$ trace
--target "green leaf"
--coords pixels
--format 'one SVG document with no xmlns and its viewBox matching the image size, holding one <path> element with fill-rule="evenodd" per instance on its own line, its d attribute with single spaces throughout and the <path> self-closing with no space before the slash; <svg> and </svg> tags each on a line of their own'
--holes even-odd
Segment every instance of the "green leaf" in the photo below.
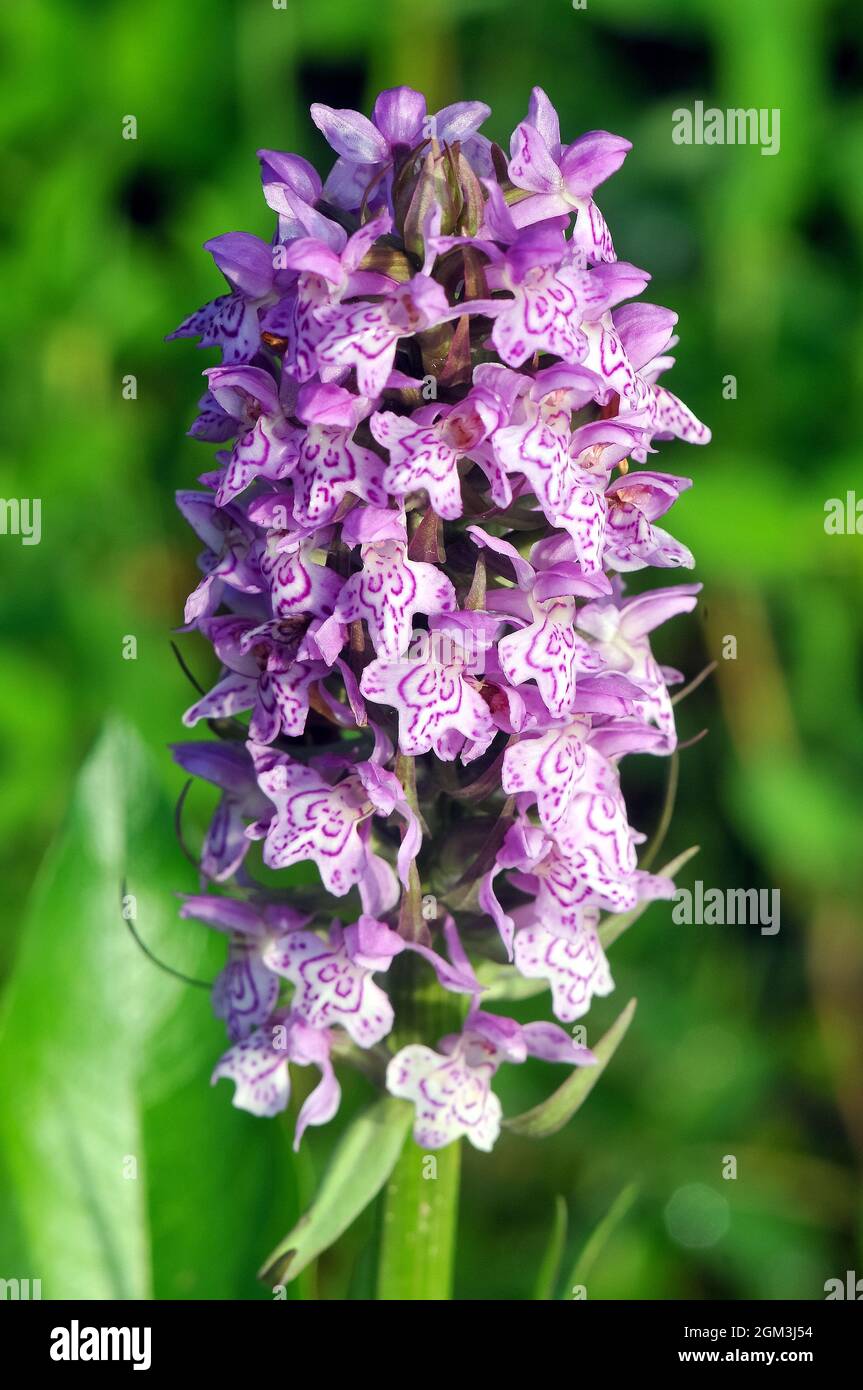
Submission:
<svg viewBox="0 0 863 1390">
<path fill-rule="evenodd" d="M 161 794 L 148 750 L 133 728 L 116 720 L 109 724 L 81 770 L 64 828 L 41 873 L 22 927 L 20 947 L 4 1000 L 0 1054 L 0 1231 L 0 1270 L 41 1279 L 44 1299 L 215 1298 L 264 1296 L 254 1278 L 261 1251 L 296 1213 L 292 1160 L 284 1132 L 231 1108 L 228 1087 L 209 1088 L 209 1073 L 225 1045 L 223 1030 L 212 1014 L 208 990 L 189 987 L 161 972 L 135 943 L 121 914 L 120 885 L 125 878 L 135 899 L 135 928 L 156 956 L 196 978 L 213 979 L 224 955 L 223 941 L 178 919 L 175 892 L 195 887 L 193 872 L 176 845 L 171 804 Z"/>
<path fill-rule="evenodd" d="M 577 1286 L 586 1286 L 590 1273 L 614 1231 L 627 1214 L 638 1194 L 638 1184 L 632 1183 L 622 1190 L 607 1213 L 594 1230 L 580 1253 L 565 1286 L 564 1299 L 570 1299 L 573 1288 Z"/>
<path fill-rule="evenodd" d="M 386 1096 L 358 1116 L 342 1136 L 311 1206 L 266 1261 L 258 1276 L 271 1285 L 288 1283 L 334 1242 L 377 1195 L 393 1171 L 414 1113 L 409 1103 Z"/>
<path fill-rule="evenodd" d="M 555 1199 L 554 1213 L 548 1243 L 538 1272 L 534 1295 L 534 1300 L 549 1301 L 553 1299 L 554 1291 L 560 1268 L 566 1237 L 568 1218 L 566 1202 L 559 1194 Z"/>
<path fill-rule="evenodd" d="M 599 924 L 598 933 L 601 944 L 605 950 L 611 945 L 631 926 L 643 915 L 653 900 L 647 898 L 635 908 L 628 912 L 607 917 Z M 672 878 L 699 852 L 700 846 L 696 845 L 684 851 L 666 864 L 658 872 L 659 876 Z"/>
<path fill-rule="evenodd" d="M 573 1116 L 593 1089 L 629 1027 L 638 1002 L 633 998 L 600 1041 L 592 1050 L 598 1062 L 593 1066 L 574 1068 L 567 1080 L 545 1101 L 518 1116 L 504 1122 L 508 1129 L 531 1138 L 544 1138 L 559 1131 Z"/>
<path fill-rule="evenodd" d="M 0 1079 L 0 1135 L 13 1202 L 31 1262 L 32 1277 L 42 1278 L 44 1298 L 148 1298 L 151 1289 L 145 1182 L 122 1174 L 142 1166 L 141 1114 L 136 1103 L 133 1055 L 142 1015 L 153 1002 L 151 975 L 156 973 L 130 941 L 120 914 L 119 885 L 127 869 L 128 822 L 123 785 L 132 788 L 139 814 L 145 814 L 149 790 L 142 785 L 140 749 L 116 726 L 101 739 L 79 778 L 66 831 L 43 869 L 23 931 L 21 947 L 5 1002 Z"/>
</svg>

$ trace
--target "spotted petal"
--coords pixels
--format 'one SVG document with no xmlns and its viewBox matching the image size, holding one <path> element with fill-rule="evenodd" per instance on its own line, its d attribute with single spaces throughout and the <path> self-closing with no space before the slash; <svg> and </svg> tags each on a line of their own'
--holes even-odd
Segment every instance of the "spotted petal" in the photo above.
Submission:
<svg viewBox="0 0 863 1390">
<path fill-rule="evenodd" d="M 227 364 L 250 362 L 260 348 L 260 335 L 257 308 L 239 292 L 222 296 L 207 304 L 187 318 L 168 336 L 168 340 L 189 337 L 199 337 L 201 348 L 216 346 L 221 348 L 223 362 Z"/>
<path fill-rule="evenodd" d="M 296 988 L 292 1006 L 315 1028 L 342 1025 L 357 1046 L 370 1047 L 382 1040 L 391 1030 L 394 1016 L 392 1006 L 386 994 L 372 979 L 372 970 L 356 963 L 341 944 L 335 950 L 312 932 L 295 931 L 272 946 L 265 955 L 267 966 L 294 982 Z"/>
<path fill-rule="evenodd" d="M 379 656 L 395 659 L 404 654 L 411 640 L 414 615 L 419 612 L 427 615 L 455 611 L 456 595 L 451 581 L 435 565 L 407 560 L 405 545 L 397 542 L 382 542 L 363 547 L 363 569 L 347 581 L 338 598 L 334 615 L 340 622 L 349 623 L 363 619 L 367 622 L 374 647 Z"/>
<path fill-rule="evenodd" d="M 553 1012 L 563 1022 L 570 1023 L 584 1015 L 589 1009 L 593 996 L 604 996 L 612 991 L 613 983 L 607 961 L 595 930 L 587 926 L 572 937 L 562 937 L 546 926 L 538 924 L 517 931 L 514 943 L 515 965 L 524 977 L 546 979 L 551 987 Z"/>
<path fill-rule="evenodd" d="M 285 1109 L 291 1096 L 286 1052 L 276 1046 L 273 1029 L 258 1029 L 247 1037 L 240 1040 L 221 1058 L 212 1075 L 212 1084 L 225 1077 L 235 1081 L 233 1105 L 257 1116 L 272 1117 Z"/>
<path fill-rule="evenodd" d="M 448 1058 L 418 1043 L 404 1048 L 391 1061 L 387 1070 L 387 1088 L 392 1095 L 412 1100 L 416 1108 L 414 1138 L 422 1148 L 440 1149 L 461 1136 L 466 1136 L 474 1147 L 485 1152 L 490 1151 L 500 1131 L 501 1104 L 490 1088 L 492 1067 L 471 1067 L 459 1058 Z"/>
<path fill-rule="evenodd" d="M 359 686 L 367 699 L 392 706 L 397 711 L 399 722 L 399 747 L 404 754 L 415 757 L 433 749 L 441 759 L 452 760 L 459 749 L 451 744 L 451 735 L 456 734 L 470 740 L 479 739 L 495 729 L 488 708 L 481 696 L 457 667 L 445 665 L 432 657 L 429 661 L 377 659 L 366 668 Z"/>
<path fill-rule="evenodd" d="M 359 828 L 364 815 L 364 799 L 352 778 L 332 787 L 313 769 L 280 756 L 276 761 L 259 772 L 259 785 L 277 808 L 264 842 L 264 860 L 270 868 L 282 868 L 310 859 L 317 864 L 327 890 L 338 896 L 343 895 L 362 879 L 366 869 L 367 849 Z M 260 751 L 253 745 L 253 758 L 260 764 Z"/>
</svg>

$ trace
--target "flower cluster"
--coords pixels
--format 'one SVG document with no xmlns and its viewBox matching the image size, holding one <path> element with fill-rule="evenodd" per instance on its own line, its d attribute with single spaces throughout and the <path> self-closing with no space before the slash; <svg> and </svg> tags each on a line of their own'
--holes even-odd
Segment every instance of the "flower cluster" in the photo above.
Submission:
<svg viewBox="0 0 863 1390">
<path fill-rule="evenodd" d="M 519 1023 L 481 1007 L 488 963 L 548 986 L 559 1023 L 570 1025 L 613 985 L 597 930 L 600 915 L 673 893 L 671 881 L 642 871 L 620 784 L 620 760 L 629 753 L 670 754 L 677 741 L 668 685 L 681 678 L 654 659 L 649 634 L 669 617 L 693 609 L 697 584 L 628 593 L 624 576 L 647 567 L 692 568 L 691 553 L 658 524 L 689 481 L 645 466 L 660 440 L 706 443 L 710 433 L 658 379 L 671 364 L 675 313 L 638 299 L 650 276 L 618 258 L 594 192 L 624 162 L 629 142 L 602 131 L 562 144 L 555 108 L 538 87 L 506 153 L 479 132 L 489 108 L 466 101 L 429 116 L 422 95 L 403 87 L 380 94 L 371 117 L 314 104 L 310 114 L 338 157 L 325 183 L 299 155 L 260 150 L 264 199 L 278 217 L 271 243 L 238 231 L 206 243 L 229 288 L 171 334 L 220 349 L 190 434 L 219 447 L 199 489 L 180 492 L 178 506 L 203 543 L 200 582 L 186 603 L 185 624 L 211 642 L 222 672 L 183 717 L 187 727 L 206 721 L 215 739 L 176 745 L 178 763 L 222 792 L 200 855 L 203 892 L 185 900 L 181 912 L 227 934 L 228 960 L 213 997 L 232 1043 L 213 1074 L 235 1082 L 235 1105 L 270 1116 L 288 1104 L 290 1066 L 315 1066 L 321 1079 L 302 1104 L 295 1134 L 332 1118 L 340 1099 L 332 1056 L 376 1058 L 389 1092 L 416 1103 L 415 1140 L 432 1149 L 464 1135 L 479 1149 L 490 1149 L 502 1122 L 492 1083 L 498 1067 L 534 1056 L 573 1067 L 595 1061 L 558 1023 Z M 441 1040 L 418 1033 L 409 987 L 437 989 L 456 1026 Z M 254 843 L 268 870 L 314 865 L 282 881 L 251 864 Z"/>
</svg>

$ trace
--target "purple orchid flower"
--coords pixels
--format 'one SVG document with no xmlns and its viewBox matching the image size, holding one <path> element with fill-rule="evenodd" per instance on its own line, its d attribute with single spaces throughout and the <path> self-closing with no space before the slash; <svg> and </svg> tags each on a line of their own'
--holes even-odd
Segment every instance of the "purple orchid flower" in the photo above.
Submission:
<svg viewBox="0 0 863 1390">
<path fill-rule="evenodd" d="M 226 718 L 251 708 L 250 735 L 259 743 L 270 743 L 281 733 L 294 737 L 303 732 L 307 716 L 310 684 L 327 673 L 324 663 L 299 659 L 303 628 L 283 623 L 257 625 L 253 620 L 225 615 L 199 620 L 199 628 L 211 641 L 226 671 L 211 691 L 190 707 L 183 717 L 183 723 L 192 728 L 200 719 Z"/>
<path fill-rule="evenodd" d="M 249 233 L 235 232 L 213 238 L 204 244 L 231 287 L 231 292 L 212 301 L 188 317 L 167 337 L 167 341 L 187 337 L 200 337 L 200 347 L 219 346 L 224 364 L 240 364 L 250 362 L 260 350 L 259 309 L 276 301 L 279 295 L 279 277 L 274 263 L 272 247 Z"/>
<path fill-rule="evenodd" d="M 378 454 L 356 443 L 354 435 L 358 425 L 369 413 L 370 402 L 337 386 L 311 383 L 300 389 L 296 413 L 306 426 L 291 479 L 293 487 L 293 517 L 300 526 L 318 527 L 332 521 L 348 493 L 380 508 L 386 504 L 387 493 L 382 462 Z"/>
<path fill-rule="evenodd" d="M 657 385 L 654 378 L 674 361 L 662 356 L 644 357 L 645 352 L 655 353 L 656 341 L 664 335 L 667 344 L 671 324 L 677 317 L 662 308 L 642 304 L 638 306 L 625 305 L 613 314 L 607 311 L 598 319 L 583 322 L 582 328 L 589 344 L 584 364 L 601 377 L 605 387 L 599 403 L 606 404 L 616 394 L 620 399 L 618 418 L 621 423 L 641 427 L 652 437 L 663 439 L 680 438 L 692 443 L 707 444 L 711 437 L 710 432 L 674 394 Z M 643 462 L 647 445 L 642 445 L 632 453 L 635 458 Z M 627 341 L 632 346 L 636 360 L 631 359 L 626 347 Z"/>
<path fill-rule="evenodd" d="M 226 589 L 257 595 L 265 587 L 260 568 L 259 539 L 256 528 L 238 506 L 219 507 L 211 494 L 184 490 L 176 494 L 177 507 L 207 547 L 197 561 L 205 576 L 186 602 L 184 616 L 186 625 L 196 625 L 199 620 L 212 614 L 226 595 Z"/>
<path fill-rule="evenodd" d="M 278 214 L 278 228 L 277 245 L 282 246 L 307 236 L 323 242 L 337 251 L 343 247 L 347 238 L 344 228 L 318 210 L 315 206 L 322 196 L 322 182 L 317 172 L 309 162 L 295 154 L 266 149 L 256 152 L 260 162 L 263 192 L 266 204 Z"/>
<path fill-rule="evenodd" d="M 258 367 L 241 366 L 212 368 L 206 371 L 212 397 L 235 427 L 234 432 L 239 436 L 223 469 L 216 495 L 216 505 L 223 506 L 243 491 L 258 477 L 276 481 L 290 471 L 297 454 L 297 430 L 289 421 L 279 395 L 277 385 L 270 373 Z"/>
<path fill-rule="evenodd" d="M 542 88 L 535 87 L 531 95 L 528 117 L 513 133 L 508 173 L 516 187 L 526 190 L 531 196 L 513 206 L 512 215 L 518 227 L 577 211 L 574 243 L 594 261 L 610 262 L 616 259 L 610 232 L 592 197 L 596 188 L 619 169 L 631 147 L 630 141 L 603 131 L 591 131 L 568 146 L 561 145 L 558 114 Z"/>
<path fill-rule="evenodd" d="M 344 244 L 334 248 L 331 240 L 302 236 L 284 248 L 281 257 L 285 267 L 297 274 L 297 284 L 292 294 L 265 317 L 265 328 L 285 335 L 287 339 L 286 361 L 292 378 L 299 382 L 308 382 L 317 372 L 316 347 L 326 331 L 319 312 L 338 305 L 345 298 L 393 291 L 396 282 L 380 274 L 361 270 L 359 265 L 377 239 L 391 230 L 392 220 L 387 212 L 382 212 L 344 240 Z"/>
<path fill-rule="evenodd" d="M 543 509 L 556 513 L 571 493 L 573 469 L 569 451 L 572 434 L 571 426 L 572 414 L 593 399 L 602 382 L 593 374 L 578 367 L 548 369 L 538 374 L 521 402 L 521 420 L 498 429 L 494 436 L 494 451 L 501 465 L 510 473 L 520 473 L 525 476 Z"/>
<path fill-rule="evenodd" d="M 374 915 L 380 877 L 377 856 L 369 844 L 372 817 L 399 814 L 407 826 L 396 863 L 403 883 L 421 842 L 421 830 L 396 776 L 370 762 L 359 762 L 348 776 L 331 785 L 317 770 L 283 756 L 273 758 L 266 747 L 250 742 L 249 747 L 262 790 L 276 808 L 265 830 L 264 861 L 270 868 L 282 868 L 310 859 L 317 865 L 328 892 L 340 897 L 357 885 L 367 913 Z"/>
<path fill-rule="evenodd" d="M 171 745 L 171 752 L 176 762 L 189 774 L 203 779 L 220 788 L 222 793 L 204 840 L 200 859 L 202 876 L 215 882 L 224 882 L 239 872 L 250 846 L 250 841 L 245 832 L 248 823 L 263 822 L 272 814 L 273 806 L 260 790 L 250 756 L 244 745 L 196 741 Z"/>
<path fill-rule="evenodd" d="M 268 585 L 274 614 L 277 619 L 287 619 L 310 614 L 319 618 L 327 617 L 332 613 L 343 583 L 336 573 L 313 558 L 317 548 L 315 532 L 310 535 L 293 529 L 282 532 L 274 528 L 268 531 L 267 541 L 260 558 L 261 571 Z M 277 496 L 266 499 L 270 507 L 281 505 Z M 261 508 L 254 508 L 253 515 L 262 516 Z"/>
<path fill-rule="evenodd" d="M 324 196 L 337 207 L 356 210 L 367 195 L 384 196 L 388 188 L 381 180 L 413 150 L 432 137 L 442 144 L 469 139 L 490 114 L 490 108 L 480 102 L 457 102 L 428 117 L 425 96 L 404 85 L 381 92 L 375 103 L 371 120 L 356 111 L 333 108 L 317 102 L 311 106 L 312 119 L 339 157 L 325 185 Z"/>
<path fill-rule="evenodd" d="M 354 367 L 360 395 L 375 399 L 381 395 L 391 374 L 399 339 L 444 322 L 453 315 L 443 287 L 423 272 L 395 287 L 389 297 L 376 303 L 366 302 L 324 306 L 315 312 L 325 331 L 315 350 L 320 372 L 345 373 Z"/>
<path fill-rule="evenodd" d="M 349 545 L 361 542 L 362 569 L 351 576 L 340 591 L 330 625 L 340 631 L 339 650 L 343 644 L 346 627 L 353 622 L 366 621 L 377 656 L 396 660 L 405 654 L 412 638 L 414 617 L 418 613 L 433 616 L 454 611 L 457 606 L 455 590 L 451 581 L 434 565 L 410 560 L 407 556 L 407 533 L 404 519 L 393 510 L 368 507 L 350 512 L 342 527 L 342 540 Z"/>
<path fill-rule="evenodd" d="M 593 997 L 605 997 L 614 987 L 609 965 L 596 932 L 594 919 L 599 917 L 598 909 L 585 909 L 583 928 L 574 935 L 561 935 L 536 918 L 531 908 L 516 908 L 512 915 L 517 928 L 513 944 L 515 967 L 524 978 L 547 980 L 551 989 L 553 1013 L 562 1022 L 571 1023 L 588 1013 Z"/>
<path fill-rule="evenodd" d="M 516 923 L 497 898 L 494 882 L 499 873 L 506 872 L 512 885 L 533 897 L 536 921 L 575 942 L 585 928 L 585 909 L 599 907 L 612 912 L 629 911 L 642 901 L 657 897 L 670 897 L 674 890 L 671 881 L 637 869 L 634 845 L 641 840 L 621 816 L 621 801 L 614 797 L 574 796 L 555 838 L 522 819 L 510 829 L 480 890 L 480 903 L 494 920 L 511 959 Z"/>
<path fill-rule="evenodd" d="M 570 364 L 577 364 L 587 357 L 589 343 L 581 329 L 582 313 L 577 294 L 567 275 L 559 273 L 568 254 L 562 226 L 558 220 L 522 229 L 503 258 L 486 273 L 490 288 L 508 291 L 513 298 L 503 301 L 490 301 L 485 307 L 494 317 L 492 341 L 502 361 L 512 368 L 519 368 L 535 354 L 550 353 Z"/>
<path fill-rule="evenodd" d="M 510 543 L 494 538 L 475 525 L 467 529 L 476 543 L 510 559 L 520 588 L 495 590 L 487 596 L 487 607 L 508 613 L 518 624 L 518 630 L 509 634 L 498 643 L 497 652 L 501 667 L 508 681 L 516 687 L 533 680 L 551 716 L 557 719 L 571 710 L 575 696 L 577 673 L 597 672 L 603 668 L 604 661 L 575 630 L 576 592 L 592 594 L 608 584 L 602 575 L 595 581 L 589 577 L 563 576 L 562 584 L 549 583 L 550 575 L 538 575 L 529 562 L 523 559 Z"/>
<path fill-rule="evenodd" d="M 493 443 L 498 462 L 509 473 L 521 473 L 527 480 L 547 517 L 570 534 L 575 559 L 585 575 L 601 572 L 608 507 L 605 488 L 610 470 L 630 453 L 643 436 L 643 430 L 632 426 L 627 428 L 612 420 L 598 421 L 571 431 L 572 412 L 593 398 L 601 383 L 594 374 L 578 367 L 553 368 L 539 374 L 521 406 L 522 421 L 496 431 Z"/>
<path fill-rule="evenodd" d="M 469 669 L 476 660 L 478 642 L 481 648 L 498 625 L 497 620 L 475 614 L 445 615 L 430 619 L 429 634 L 423 634 L 405 658 L 378 658 L 365 668 L 359 687 L 366 698 L 393 707 L 399 718 L 399 749 L 408 756 L 418 756 L 433 749 L 441 760 L 455 759 L 465 740 L 481 739 L 493 729 L 490 712 Z"/>
<path fill-rule="evenodd" d="M 606 522 L 604 560 L 606 565 L 621 573 L 643 568 L 649 565 L 662 568 L 677 567 L 693 568 L 696 562 L 690 551 L 661 528 L 651 525 L 654 520 L 668 511 L 682 491 L 691 486 L 691 480 L 643 471 L 636 474 L 620 477 L 611 484 L 605 493 L 609 508 Z"/>
<path fill-rule="evenodd" d="M 460 459 L 471 456 L 506 419 L 504 403 L 488 389 L 476 386 L 460 403 L 448 407 L 434 404 L 420 408 L 410 416 L 400 416 L 390 412 L 379 412 L 372 416 L 370 427 L 376 441 L 388 450 L 390 461 L 384 476 L 384 486 L 390 494 L 401 497 L 424 488 L 437 515 L 453 521 L 463 514 L 458 464 Z"/>
<path fill-rule="evenodd" d="M 576 1045 L 564 1030 L 548 1023 L 518 1024 L 515 1020 L 486 1013 L 477 1009 L 470 1013 L 461 1034 L 442 1039 L 440 1053 L 420 1043 L 403 1047 L 388 1065 L 387 1086 L 391 1094 L 411 1100 L 417 1109 L 413 1137 L 422 1148 L 438 1149 L 463 1136 L 478 1150 L 490 1151 L 499 1134 L 502 1114 L 501 1104 L 490 1088 L 493 1077 L 503 1062 L 522 1063 L 530 1056 L 574 1066 L 591 1065 L 596 1061 L 588 1049 Z"/>
<path fill-rule="evenodd" d="M 630 755 L 668 756 L 678 743 L 669 686 L 683 678 L 653 657 L 651 632 L 695 604 L 698 584 L 628 594 L 626 573 L 694 566 L 690 551 L 659 525 L 691 480 L 646 466 L 665 441 L 706 443 L 710 432 L 663 383 L 673 360 L 677 314 L 641 300 L 650 275 L 617 257 L 593 193 L 624 161 L 629 142 L 599 130 L 564 145 L 555 109 L 539 87 L 511 140 L 509 165 L 478 130 L 489 109 L 466 101 L 429 116 L 423 96 L 405 86 L 380 94 L 371 117 L 316 104 L 311 115 L 339 157 L 325 180 L 299 155 L 259 150 L 264 200 L 278 218 L 271 244 L 239 232 L 206 243 L 230 288 L 174 332 L 222 349 L 189 434 L 217 447 L 214 464 L 177 503 L 205 547 L 184 617 L 220 658 L 220 679 L 183 717 L 224 741 L 177 744 L 175 761 L 221 790 L 200 854 L 202 888 L 180 911 L 227 934 L 229 954 L 212 999 L 232 1044 L 213 1074 L 235 1081 L 234 1105 L 271 1116 L 288 1104 L 291 1065 L 316 1065 L 322 1079 L 302 1106 L 295 1136 L 335 1115 L 340 1094 L 330 1054 L 354 1061 L 405 1025 L 398 1006 L 408 973 L 391 962 L 408 950 L 431 966 L 437 990 L 470 997 L 464 1028 L 432 1048 L 420 1034 L 387 1067 L 387 1090 L 415 1103 L 414 1138 L 429 1149 L 463 1138 L 487 1151 L 499 1135 L 502 1111 L 491 1085 L 500 1066 L 532 1055 L 573 1066 L 593 1061 L 556 1023 L 520 1023 L 482 1011 L 477 957 L 499 958 L 501 940 L 513 975 L 547 983 L 554 1016 L 569 1025 L 614 986 L 601 940 L 601 918 L 674 893 L 673 883 L 638 866 L 643 836 L 630 824 L 620 767 Z M 309 862 L 317 868 L 304 917 L 262 883 L 251 866 L 259 856 L 271 873 Z M 448 909 L 467 903 L 469 955 Z M 346 926 L 332 906 L 356 890 Z"/>
<path fill-rule="evenodd" d="M 296 1123 L 294 1149 L 298 1149 L 307 1126 L 327 1123 L 337 1113 L 341 1092 L 330 1059 L 332 1036 L 330 1030 L 311 1027 L 299 1014 L 289 1011 L 274 1014 L 269 1024 L 237 1042 L 221 1058 L 212 1075 L 212 1084 L 224 1077 L 235 1082 L 234 1105 L 256 1116 L 272 1117 L 285 1109 L 290 1098 L 289 1063 L 301 1066 L 316 1065 L 321 1073 L 321 1081 L 303 1103 Z"/>
<path fill-rule="evenodd" d="M 260 906 L 209 894 L 186 896 L 180 910 L 180 917 L 196 919 L 230 936 L 228 963 L 213 984 L 213 1006 L 215 1015 L 225 1021 L 229 1037 L 235 1042 L 247 1037 L 268 1020 L 276 1005 L 279 992 L 279 979 L 267 960 L 268 951 L 278 943 L 295 936 L 309 919 L 286 905 L 269 903 Z"/>
<path fill-rule="evenodd" d="M 619 605 L 613 601 L 597 600 L 581 609 L 578 616 L 579 627 L 592 637 L 596 650 L 601 654 L 609 669 L 623 673 L 644 692 L 634 703 L 635 710 L 647 721 L 656 725 L 663 735 L 665 750 L 671 752 L 677 744 L 673 710 L 666 686 L 677 674 L 659 668 L 650 648 L 648 633 L 678 613 L 692 611 L 701 585 L 695 584 L 654 591 L 638 596 Z"/>
<path fill-rule="evenodd" d="M 381 1041 L 392 1029 L 394 1014 L 388 995 L 371 979 L 374 973 L 387 971 L 393 959 L 406 950 L 420 954 L 432 965 L 440 983 L 449 990 L 473 994 L 478 987 L 474 978 L 465 976 L 423 943 L 405 941 L 395 930 L 367 914 L 346 928 L 336 923 L 330 929 L 328 943 L 311 931 L 295 931 L 271 944 L 264 953 L 264 962 L 269 969 L 293 982 L 296 987 L 292 1006 L 315 1028 L 342 1026 L 359 1047 L 370 1047 Z"/>
<path fill-rule="evenodd" d="M 528 734 L 509 745 L 504 755 L 501 784 L 508 795 L 535 797 L 540 822 L 550 835 L 554 835 L 566 815 L 576 791 L 587 782 L 597 795 L 617 784 L 613 771 L 604 759 L 587 745 L 590 719 L 579 716 L 537 735 Z"/>
</svg>

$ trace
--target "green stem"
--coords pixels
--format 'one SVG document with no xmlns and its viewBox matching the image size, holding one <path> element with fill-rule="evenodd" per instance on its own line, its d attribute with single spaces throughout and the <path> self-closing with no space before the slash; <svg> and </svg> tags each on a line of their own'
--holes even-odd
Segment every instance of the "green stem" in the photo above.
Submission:
<svg viewBox="0 0 863 1390">
<path fill-rule="evenodd" d="M 384 1192 L 378 1268 L 377 1299 L 391 1301 L 443 1301 L 451 1299 L 457 1225 L 460 1168 L 460 1140 L 433 1152 L 425 1152 L 409 1135 Z M 392 982 L 398 1027 L 392 1043 L 397 1048 L 420 1041 L 434 1045 L 442 1035 L 460 1030 L 463 1007 L 458 997 L 444 995 L 425 963 L 406 953 L 394 961 Z"/>
<path fill-rule="evenodd" d="M 425 1154 L 409 1135 L 385 1192 L 378 1274 L 377 1299 L 393 1301 L 445 1301 L 451 1298 L 456 1237 L 460 1164 L 460 1140 L 433 1154 Z"/>
</svg>

